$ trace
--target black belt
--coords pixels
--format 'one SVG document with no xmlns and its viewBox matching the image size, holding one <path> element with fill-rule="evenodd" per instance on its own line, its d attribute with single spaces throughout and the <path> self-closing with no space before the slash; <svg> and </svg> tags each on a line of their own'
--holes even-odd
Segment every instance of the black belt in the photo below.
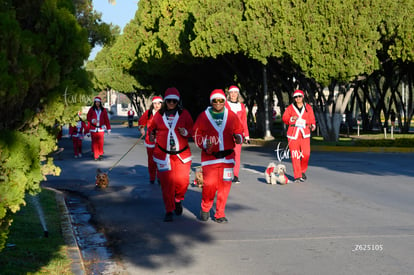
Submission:
<svg viewBox="0 0 414 275">
<path fill-rule="evenodd" d="M 227 149 L 229 150 L 226 150 L 215 152 L 210 153 L 216 158 L 223 158 L 233 153 L 235 151 L 232 149 Z"/>
<path fill-rule="evenodd" d="M 172 155 L 176 155 L 181 153 L 188 149 L 188 146 L 185 146 L 182 150 L 176 151 L 169 151 L 163 148 L 158 144 L 157 143 L 158 148 L 162 151 L 168 154 Z"/>
</svg>

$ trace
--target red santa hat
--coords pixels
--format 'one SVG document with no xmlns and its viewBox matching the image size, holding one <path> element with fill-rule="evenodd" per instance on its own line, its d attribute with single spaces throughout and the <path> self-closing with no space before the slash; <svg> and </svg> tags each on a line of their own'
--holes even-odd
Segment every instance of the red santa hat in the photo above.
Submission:
<svg viewBox="0 0 414 275">
<path fill-rule="evenodd" d="M 235 92 L 239 93 L 239 88 L 237 86 L 233 85 L 229 87 L 228 91 L 231 92 Z"/>
<path fill-rule="evenodd" d="M 216 89 L 212 91 L 210 95 L 210 102 L 211 104 L 213 100 L 219 98 L 224 99 L 226 102 L 226 97 L 224 91 L 220 89 Z"/>
<path fill-rule="evenodd" d="M 163 101 L 162 97 L 158 96 L 154 96 L 152 99 L 152 103 L 154 103 L 158 102 L 162 103 Z"/>
<path fill-rule="evenodd" d="M 94 99 L 94 103 L 96 101 L 101 102 L 102 101 L 100 97 L 96 96 Z"/>
<path fill-rule="evenodd" d="M 164 100 L 170 99 L 174 99 L 178 101 L 180 100 L 180 94 L 178 90 L 174 87 L 170 87 L 172 88 L 168 88 L 165 92 Z"/>
<path fill-rule="evenodd" d="M 301 90 L 297 90 L 293 93 L 293 97 L 300 96 L 304 97 L 304 92 Z"/>
</svg>

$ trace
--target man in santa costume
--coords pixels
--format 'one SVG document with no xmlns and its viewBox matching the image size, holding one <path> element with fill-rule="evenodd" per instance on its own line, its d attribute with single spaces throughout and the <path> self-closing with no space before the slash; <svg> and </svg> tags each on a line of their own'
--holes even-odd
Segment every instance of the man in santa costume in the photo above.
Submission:
<svg viewBox="0 0 414 275">
<path fill-rule="evenodd" d="M 151 142 L 149 132 L 145 133 L 145 128 L 148 129 L 151 124 L 155 114 L 160 110 L 162 105 L 163 99 L 159 96 L 154 96 L 152 99 L 152 103 L 150 108 L 144 112 L 144 113 L 139 119 L 138 123 L 138 127 L 140 131 L 142 136 L 146 135 L 144 143 L 147 151 L 148 165 L 148 170 L 151 184 L 154 184 L 156 176 L 157 170 L 156 164 L 153 159 L 153 153 L 155 146 L 155 140 Z"/>
<path fill-rule="evenodd" d="M 203 185 L 200 218 L 203 221 L 207 221 L 210 215 L 210 210 L 213 205 L 214 199 L 217 193 L 215 220 L 218 223 L 227 223 L 228 221 L 225 215 L 225 208 L 227 200 L 231 187 L 233 176 L 233 171 L 235 154 L 234 150 L 235 144 L 241 144 L 243 141 L 243 127 L 239 119 L 236 114 L 225 107 L 226 97 L 223 90 L 217 89 L 212 91 L 210 98 L 211 107 L 209 107 L 199 115 L 193 128 L 193 135 L 194 141 L 198 147 L 202 149 L 201 158 L 201 163 L 203 174 Z"/>
<path fill-rule="evenodd" d="M 130 108 L 127 113 L 128 119 L 128 124 L 129 128 L 132 128 L 133 124 L 133 120 L 135 112 L 131 109 L 133 108 Z"/>
<path fill-rule="evenodd" d="M 188 143 L 188 139 L 192 134 L 193 121 L 189 112 L 181 107 L 179 103 L 180 99 L 179 91 L 175 88 L 168 88 L 165 93 L 164 102 L 160 110 L 155 114 L 152 122 L 148 130 L 150 134 L 150 140 L 156 142 L 153 154 L 153 158 L 157 166 L 166 213 L 164 221 L 169 222 L 173 221 L 173 211 L 178 215 L 182 215 L 183 209 L 182 204 L 189 185 L 189 176 L 191 167 L 192 155 Z"/>
<path fill-rule="evenodd" d="M 228 90 L 228 100 L 226 103 L 226 107 L 236 114 L 242 124 L 243 128 L 244 139 L 246 143 L 249 143 L 249 132 L 247 124 L 247 114 L 245 105 L 240 101 L 240 93 L 239 95 L 240 90 L 237 86 L 231 85 Z M 235 153 L 235 159 L 234 174 L 233 183 L 238 184 L 240 183 L 239 176 L 241 151 L 242 149 L 242 144 L 236 144 L 234 149 Z"/>
<path fill-rule="evenodd" d="M 291 154 L 295 182 L 304 182 L 307 178 L 306 173 L 310 156 L 310 143 L 311 131 L 316 130 L 316 125 L 314 113 L 312 107 L 308 104 L 304 103 L 304 92 L 301 90 L 296 90 L 293 94 L 294 102 L 287 107 L 282 117 L 283 122 L 288 126 L 287 135 L 289 147 Z"/>
<path fill-rule="evenodd" d="M 102 160 L 104 152 L 103 148 L 104 144 L 104 135 L 105 129 L 110 135 L 111 131 L 111 127 L 110 123 L 106 109 L 102 107 L 102 102 L 100 97 L 95 97 L 92 107 L 89 110 L 87 114 L 87 119 L 90 126 L 89 131 L 91 135 L 92 148 L 93 154 L 95 160 Z"/>
</svg>

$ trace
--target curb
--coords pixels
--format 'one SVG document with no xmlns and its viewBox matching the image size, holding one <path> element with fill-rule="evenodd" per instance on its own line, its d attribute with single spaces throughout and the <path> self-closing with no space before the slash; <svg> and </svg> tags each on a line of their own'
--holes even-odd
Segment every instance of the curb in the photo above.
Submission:
<svg viewBox="0 0 414 275">
<path fill-rule="evenodd" d="M 311 151 L 318 152 L 362 152 L 369 153 L 367 152 L 374 153 L 414 153 L 414 148 L 408 147 L 371 147 L 349 146 L 340 146 L 318 145 L 311 145 Z M 280 141 L 271 140 L 265 141 L 267 140 L 255 140 L 250 139 L 251 145 L 255 146 L 259 146 L 275 148 Z"/>
<path fill-rule="evenodd" d="M 61 221 L 62 233 L 64 240 L 68 247 L 67 252 L 68 250 L 68 256 L 72 262 L 72 266 L 71 270 L 73 274 L 78 275 L 85 275 L 85 268 L 79 247 L 73 229 L 72 224 L 72 220 L 66 205 L 64 194 L 58 190 L 51 188 L 47 187 L 43 187 L 43 188 L 54 191 L 56 195 L 55 194 L 57 205 L 61 214 Z"/>
</svg>

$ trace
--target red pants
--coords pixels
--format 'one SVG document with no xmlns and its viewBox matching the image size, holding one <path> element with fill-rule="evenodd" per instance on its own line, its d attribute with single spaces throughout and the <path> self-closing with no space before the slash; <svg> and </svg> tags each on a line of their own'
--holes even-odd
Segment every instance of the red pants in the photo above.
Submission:
<svg viewBox="0 0 414 275">
<path fill-rule="evenodd" d="M 240 160 L 241 156 L 242 144 L 235 144 L 234 150 L 235 152 L 235 164 L 233 170 L 234 176 L 238 177 L 240 168 Z"/>
<path fill-rule="evenodd" d="M 95 160 L 96 159 L 100 156 L 104 154 L 103 148 L 104 144 L 104 132 L 91 132 L 92 151 L 93 151 L 94 155 Z"/>
<path fill-rule="evenodd" d="M 82 139 L 81 139 L 77 137 L 72 137 L 73 145 L 74 155 L 76 156 L 80 154 L 82 154 Z"/>
<path fill-rule="evenodd" d="M 300 135 L 299 134 L 298 139 L 294 140 L 293 139 L 289 139 L 289 147 L 291 155 L 294 174 L 294 179 L 300 178 L 302 177 L 302 173 L 306 172 L 308 168 L 308 164 L 310 156 L 310 138 L 304 138 Z"/>
<path fill-rule="evenodd" d="M 164 203 L 166 212 L 172 212 L 175 208 L 175 202 L 183 201 L 189 185 L 190 170 L 191 168 L 191 162 L 184 163 L 175 155 L 170 155 L 171 171 L 158 171 L 159 180 L 160 180 L 163 198 Z"/>
<path fill-rule="evenodd" d="M 214 199 L 217 191 L 216 209 L 215 216 L 216 220 L 217 219 L 225 216 L 225 208 L 227 200 L 232 184 L 231 180 L 227 181 L 223 181 L 223 169 L 228 167 L 228 164 L 216 164 L 212 165 L 202 166 L 203 174 L 203 183 L 202 196 L 201 209 L 205 212 L 209 212 L 213 205 Z"/>
<path fill-rule="evenodd" d="M 153 159 L 153 154 L 154 148 L 151 148 L 147 147 L 148 165 L 148 169 L 150 181 L 155 181 L 157 172 L 157 168 L 156 164 Z"/>
</svg>

